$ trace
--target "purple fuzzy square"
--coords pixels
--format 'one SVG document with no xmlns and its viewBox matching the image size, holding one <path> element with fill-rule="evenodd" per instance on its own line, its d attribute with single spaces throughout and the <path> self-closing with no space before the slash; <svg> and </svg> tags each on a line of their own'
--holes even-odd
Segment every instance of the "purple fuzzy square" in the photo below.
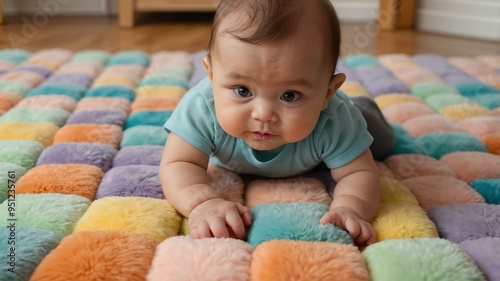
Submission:
<svg viewBox="0 0 500 281">
<path fill-rule="evenodd" d="M 67 143 L 62 143 L 50 146 L 44 150 L 38 159 L 37 166 L 48 164 L 85 164 L 97 166 L 104 172 L 111 170 L 113 159 L 118 151 L 110 145 L 89 143 L 73 143 L 69 142 Z"/>
<path fill-rule="evenodd" d="M 123 111 L 115 110 L 85 110 L 72 114 L 67 120 L 66 124 L 107 124 L 116 125 L 122 128 L 126 122 L 127 116 Z"/>
<path fill-rule="evenodd" d="M 165 199 L 158 174 L 159 166 L 141 165 L 130 165 L 113 168 L 105 174 L 95 195 L 95 200 L 110 196 L 131 197 L 144 197 L 161 199 Z"/>
<path fill-rule="evenodd" d="M 460 244 L 465 250 L 475 261 L 478 267 L 483 273 L 487 280 L 500 280 L 500 238 L 484 237 L 486 238 L 480 238 L 476 240 L 467 240 L 460 243 Z"/>
<path fill-rule="evenodd" d="M 486 237 L 495 237 L 500 238 L 500 205 L 491 205 L 484 203 L 477 203 L 473 204 L 465 204 L 447 205 L 433 208 L 428 211 L 428 216 L 435 224 L 439 233 L 440 237 L 459 243 L 466 240 L 471 240 Z"/>
<path fill-rule="evenodd" d="M 81 74 L 56 74 L 52 76 L 43 84 L 70 84 L 82 86 L 82 87 L 87 88 L 91 85 L 93 78 L 89 76 Z"/>
<path fill-rule="evenodd" d="M 53 72 L 49 69 L 40 66 L 28 65 L 23 65 L 16 68 L 16 70 L 23 71 L 27 71 L 36 73 L 44 77 L 45 78 L 49 77 Z"/>
<path fill-rule="evenodd" d="M 165 146 L 153 145 L 141 145 L 139 146 L 130 146 L 122 148 L 117 154 L 113 162 L 113 167 L 133 165 L 154 165 L 158 166 L 160 163 L 164 147 Z"/>
</svg>

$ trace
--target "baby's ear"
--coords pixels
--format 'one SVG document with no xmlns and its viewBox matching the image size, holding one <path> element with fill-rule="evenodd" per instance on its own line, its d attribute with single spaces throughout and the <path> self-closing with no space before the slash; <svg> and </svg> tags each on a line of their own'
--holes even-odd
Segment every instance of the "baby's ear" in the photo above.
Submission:
<svg viewBox="0 0 500 281">
<path fill-rule="evenodd" d="M 207 72 L 209 78 L 210 78 L 211 81 L 213 76 L 212 68 L 211 59 L 209 55 L 206 55 L 203 59 L 203 64 Z"/>
<path fill-rule="evenodd" d="M 327 94 L 325 98 L 325 102 L 323 108 L 324 109 L 326 109 L 328 105 L 329 100 L 332 98 L 335 93 L 342 85 L 345 82 L 346 78 L 345 74 L 341 73 L 334 74 L 331 78 L 328 89 Z"/>
</svg>

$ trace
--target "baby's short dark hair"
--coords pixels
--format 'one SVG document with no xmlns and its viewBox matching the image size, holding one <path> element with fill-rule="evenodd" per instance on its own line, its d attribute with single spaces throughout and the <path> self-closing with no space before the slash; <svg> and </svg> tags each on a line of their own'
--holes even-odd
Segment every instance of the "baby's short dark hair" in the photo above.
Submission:
<svg viewBox="0 0 500 281">
<path fill-rule="evenodd" d="M 225 32 L 234 36 L 243 42 L 253 44 L 259 44 L 278 41 L 285 38 L 293 32 L 296 26 L 297 21 L 293 19 L 298 18 L 305 7 L 299 4 L 317 2 L 326 19 L 330 45 L 333 62 L 333 67 L 335 67 L 340 54 L 341 36 L 341 32 L 340 23 L 336 12 L 333 6 L 329 0 L 222 0 L 217 9 L 214 19 L 211 36 L 208 48 L 209 55 L 212 50 L 215 39 L 221 20 L 230 14 L 238 10 L 242 10 L 248 18 L 243 24 Z M 258 26 L 250 36 L 241 36 L 241 31 L 245 31 L 256 24 Z"/>
</svg>

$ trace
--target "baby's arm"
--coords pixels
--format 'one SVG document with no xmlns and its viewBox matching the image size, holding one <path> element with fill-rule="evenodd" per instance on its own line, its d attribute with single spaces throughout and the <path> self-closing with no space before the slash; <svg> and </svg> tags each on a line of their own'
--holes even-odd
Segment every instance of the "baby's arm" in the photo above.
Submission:
<svg viewBox="0 0 500 281">
<path fill-rule="evenodd" d="M 249 209 L 238 203 L 223 200 L 217 192 L 210 186 L 211 178 L 207 172 L 208 156 L 178 136 L 171 132 L 167 140 L 160 165 L 159 174 L 164 194 L 170 204 L 189 220 L 190 235 L 196 238 L 209 237 L 229 237 L 231 229 L 237 238 L 245 239 L 245 227 L 251 224 L 251 217 Z"/>
<path fill-rule="evenodd" d="M 330 207 L 330 211 L 320 220 L 320 223 L 331 223 L 347 230 L 353 239 L 357 244 L 361 244 L 365 243 L 370 244 L 374 243 L 376 239 L 375 232 L 370 223 L 375 215 L 380 200 L 379 173 L 370 151 L 368 149 L 355 159 L 346 165 L 331 170 L 332 176 L 337 183 L 334 192 L 334 199 Z"/>
</svg>

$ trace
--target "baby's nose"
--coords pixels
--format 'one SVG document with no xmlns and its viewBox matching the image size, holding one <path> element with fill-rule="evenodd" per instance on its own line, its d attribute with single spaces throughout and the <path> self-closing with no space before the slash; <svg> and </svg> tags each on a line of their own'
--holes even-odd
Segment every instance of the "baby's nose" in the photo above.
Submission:
<svg viewBox="0 0 500 281">
<path fill-rule="evenodd" d="M 273 122 L 277 120 L 277 115 L 276 117 L 275 111 L 271 103 L 267 102 L 258 102 L 254 107 L 252 113 L 252 118 L 256 120 L 258 120 L 262 122 Z"/>
</svg>

